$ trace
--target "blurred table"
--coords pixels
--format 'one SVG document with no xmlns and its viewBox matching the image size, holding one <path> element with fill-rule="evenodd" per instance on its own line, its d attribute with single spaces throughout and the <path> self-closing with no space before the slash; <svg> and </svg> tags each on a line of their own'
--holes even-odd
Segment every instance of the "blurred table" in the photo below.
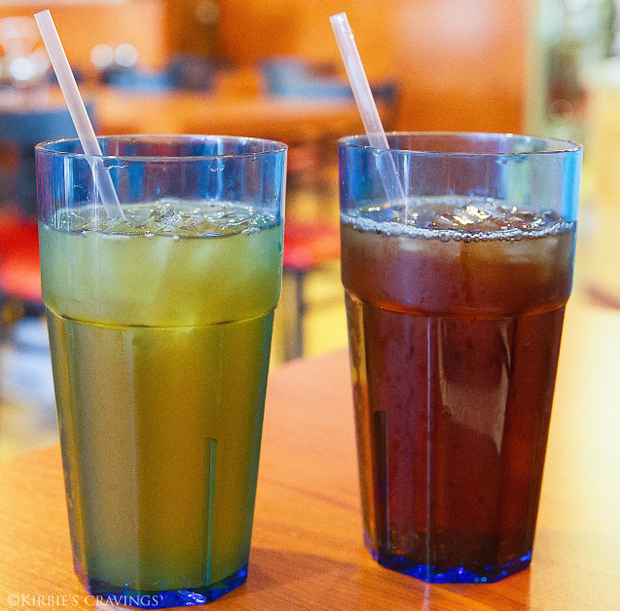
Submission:
<svg viewBox="0 0 620 611">
<path fill-rule="evenodd" d="M 348 359 L 345 352 L 295 361 L 276 369 L 270 376 L 249 577 L 247 584 L 212 604 L 211 609 L 297 609 L 397 611 L 415 609 L 443 611 L 467 610 L 610 611 L 620 608 L 620 386 L 616 385 L 619 371 L 620 312 L 575 302 L 568 309 L 533 561 L 530 569 L 495 584 L 457 585 L 430 585 L 375 565 L 362 544 Z M 36 607 L 40 599 L 50 608 L 93 609 L 93 604 L 73 573 L 63 489 L 59 448 L 55 446 L 0 464 L 0 609 Z"/>
<path fill-rule="evenodd" d="M 363 125 L 353 101 L 321 99 L 298 99 L 277 97 L 255 92 L 248 95 L 241 95 L 222 86 L 207 92 L 183 91 L 173 91 L 157 93 L 140 93 L 107 86 L 83 88 L 84 98 L 94 105 L 99 131 L 104 134 L 157 133 L 164 134 L 187 133 L 204 133 L 277 139 L 287 142 L 330 137 L 334 137 L 333 147 L 337 147 L 334 138 L 363 131 Z"/>
</svg>

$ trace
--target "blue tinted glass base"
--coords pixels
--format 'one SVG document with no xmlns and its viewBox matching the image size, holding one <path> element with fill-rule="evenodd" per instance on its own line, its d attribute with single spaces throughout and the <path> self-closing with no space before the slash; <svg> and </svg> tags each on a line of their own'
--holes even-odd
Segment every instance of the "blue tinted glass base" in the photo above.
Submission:
<svg viewBox="0 0 620 611">
<path fill-rule="evenodd" d="M 381 566 L 416 578 L 429 583 L 492 583 L 503 579 L 527 568 L 531 561 L 531 552 L 511 562 L 502 565 L 485 567 L 473 570 L 463 567 L 441 567 L 414 563 L 404 558 L 387 554 L 370 549 L 372 556 Z"/>
<path fill-rule="evenodd" d="M 215 601 L 229 592 L 245 583 L 247 578 L 247 564 L 239 570 L 218 583 L 203 587 L 195 587 L 183 589 L 163 591 L 140 591 L 114 585 L 98 580 L 89 578 L 76 563 L 75 570 L 80 580 L 93 597 L 99 598 L 113 604 L 130 606 L 145 609 L 156 609 L 187 606 L 200 605 Z"/>
</svg>

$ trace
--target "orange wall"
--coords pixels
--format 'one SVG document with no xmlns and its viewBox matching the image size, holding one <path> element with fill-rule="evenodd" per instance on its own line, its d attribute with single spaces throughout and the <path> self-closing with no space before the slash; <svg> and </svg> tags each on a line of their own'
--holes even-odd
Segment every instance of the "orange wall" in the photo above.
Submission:
<svg viewBox="0 0 620 611">
<path fill-rule="evenodd" d="M 164 64 L 168 56 L 165 22 L 165 6 L 163 0 L 128 0 L 124 2 L 93 2 L 84 4 L 74 3 L 60 4 L 52 2 L 46 3 L 25 2 L 18 4 L 0 5 L 0 18 L 14 16 L 32 16 L 37 12 L 49 8 L 57 28 L 70 63 L 86 72 L 91 71 L 90 53 L 95 44 L 108 44 L 114 48 L 123 43 L 130 43 L 137 49 L 140 65 L 150 67 L 156 67 Z"/>
<path fill-rule="evenodd" d="M 395 33 L 394 48 L 401 71 L 403 95 L 398 121 L 399 126 L 406 129 L 450 129 L 480 131 L 519 131 L 523 130 L 528 76 L 528 50 L 530 30 L 529 2 L 522 0 L 399 0 L 393 23 Z"/>
<path fill-rule="evenodd" d="M 366 69 L 370 77 L 378 77 L 395 72 L 393 48 L 386 36 L 390 23 L 393 0 L 219 0 L 220 18 L 221 51 L 224 56 L 246 66 L 251 65 L 267 55 L 292 54 L 323 62 L 334 62 L 339 68 L 341 64 L 329 19 L 331 15 L 345 11 L 352 27 Z"/>
<path fill-rule="evenodd" d="M 401 101 L 395 126 L 400 129 L 500 131 L 522 131 L 524 124 L 531 0 L 219 0 L 221 51 L 224 56 L 243 65 L 251 65 L 268 54 L 295 54 L 315 60 L 330 61 L 340 68 L 341 63 L 329 21 L 330 15 L 344 10 L 348 15 L 362 59 L 370 78 L 392 77 L 398 80 L 401 90 Z"/>
<path fill-rule="evenodd" d="M 216 0 L 220 15 L 214 27 L 201 24 L 197 18 L 203 0 L 127 0 L 123 2 L 53 5 L 52 11 L 71 62 L 89 69 L 89 52 L 96 43 L 117 45 L 127 41 L 138 48 L 142 65 L 157 66 L 165 62 L 170 51 L 178 50 L 217 55 L 245 67 L 255 66 L 260 59 L 268 55 L 293 54 L 333 65 L 343 73 L 342 65 L 328 16 L 346 11 L 370 79 L 393 78 L 399 83 L 401 96 L 395 126 L 400 129 L 501 131 L 523 131 L 528 77 L 528 55 L 532 0 Z M 33 14 L 47 5 L 28 4 L 26 8 L 0 5 L 0 17 L 11 14 Z"/>
</svg>

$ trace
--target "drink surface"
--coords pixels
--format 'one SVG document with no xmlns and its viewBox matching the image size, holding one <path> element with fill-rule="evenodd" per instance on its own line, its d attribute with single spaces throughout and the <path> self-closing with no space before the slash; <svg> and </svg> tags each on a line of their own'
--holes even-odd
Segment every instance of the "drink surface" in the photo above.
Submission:
<svg viewBox="0 0 620 611">
<path fill-rule="evenodd" d="M 79 209 L 56 218 L 53 226 L 42 226 L 40 232 L 43 300 L 49 309 L 69 318 L 87 321 L 150 326 L 176 326 L 208 324 L 248 318 L 273 309 L 279 298 L 282 227 L 271 218 L 249 207 L 232 204 L 205 205 L 169 200 L 164 202 L 124 206 L 127 221 L 100 219 L 98 223 L 93 222 L 90 208 Z"/>
<path fill-rule="evenodd" d="M 398 222 L 405 210 L 394 211 L 390 207 L 368 206 L 355 216 L 342 218 L 343 278 L 344 286 L 361 299 L 389 309 L 403 311 L 475 313 L 478 317 L 498 314 L 531 312 L 555 307 L 567 300 L 571 290 L 574 241 L 574 223 L 568 223 L 551 211 L 526 211 L 500 205 L 490 199 L 454 198 L 425 198 L 409 206 L 409 225 Z"/>
<path fill-rule="evenodd" d="M 164 591 L 194 588 L 201 590 L 228 578 L 246 566 L 249 552 L 273 312 L 280 292 L 281 226 L 243 206 L 215 206 L 200 214 L 176 201 L 157 206 L 126 207 L 128 222 L 93 227 L 80 212 L 40 230 L 44 299 L 47 307 L 74 556 L 79 576 L 94 591 Z"/>
<path fill-rule="evenodd" d="M 410 204 L 408 226 L 392 220 L 403 212 L 376 205 L 361 210 L 355 217 L 342 215 L 342 278 L 346 290 L 364 523 L 368 548 L 382 564 L 430 581 L 469 581 L 498 579 L 527 565 L 532 546 L 565 303 L 571 287 L 575 227 L 553 213 L 516 210 L 493 201 L 468 198 L 429 198 Z"/>
</svg>

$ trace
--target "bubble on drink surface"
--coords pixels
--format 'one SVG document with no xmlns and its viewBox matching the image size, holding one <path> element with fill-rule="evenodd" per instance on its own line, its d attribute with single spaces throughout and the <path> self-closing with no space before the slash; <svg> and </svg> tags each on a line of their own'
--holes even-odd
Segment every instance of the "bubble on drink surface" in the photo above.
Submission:
<svg viewBox="0 0 620 611">
<path fill-rule="evenodd" d="M 451 196 L 423 197 L 409 200 L 407 211 L 404 204 L 369 205 L 356 210 L 354 214 L 342 213 L 343 221 L 351 224 L 360 231 L 369 231 L 388 236 L 407 236 L 416 238 L 437 239 L 444 241 L 461 241 L 465 243 L 494 240 L 518 241 L 526 237 L 534 238 L 555 233 L 562 233 L 573 227 L 574 223 L 565 221 L 559 214 L 552 210 L 520 208 L 510 203 L 490 198 Z"/>
</svg>

